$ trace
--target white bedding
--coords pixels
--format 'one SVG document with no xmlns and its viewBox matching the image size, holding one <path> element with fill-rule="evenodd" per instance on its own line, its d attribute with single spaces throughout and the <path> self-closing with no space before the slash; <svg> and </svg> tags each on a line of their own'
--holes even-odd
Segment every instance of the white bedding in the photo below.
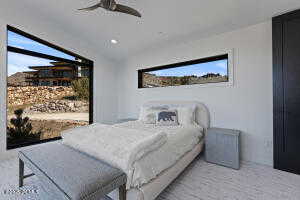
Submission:
<svg viewBox="0 0 300 200">
<path fill-rule="evenodd" d="M 134 166 L 133 181 L 131 187 L 139 187 L 153 179 L 164 170 L 172 166 L 183 156 L 189 151 L 192 150 L 195 145 L 198 144 L 203 136 L 203 128 L 199 126 L 157 126 L 154 124 L 145 124 L 140 121 L 134 121 L 113 125 L 116 127 L 120 127 L 146 131 L 156 132 L 161 131 L 167 134 L 168 139 L 166 143 L 156 150 L 151 152 L 146 156 L 135 162 Z"/>
<path fill-rule="evenodd" d="M 63 135 L 64 143 L 105 161 L 114 166 L 122 169 L 122 170 L 130 168 L 130 172 L 126 171 L 128 177 L 127 184 L 127 190 L 129 186 L 138 188 L 147 183 L 153 179 L 164 170 L 172 166 L 183 156 L 197 144 L 198 144 L 203 135 L 203 129 L 199 126 L 191 126 L 187 127 L 179 126 L 157 126 L 153 124 L 145 124 L 140 121 L 136 121 L 132 122 L 128 122 L 111 126 L 105 125 L 98 125 L 98 128 L 91 132 L 96 136 L 102 135 L 101 136 L 101 142 L 106 145 L 92 145 L 89 143 L 96 141 L 96 137 L 90 135 L 90 131 L 85 130 L 82 128 L 77 129 L 77 133 L 75 134 L 71 131 L 72 134 L 68 134 L 68 139 Z M 111 137 L 109 133 L 107 133 L 108 129 L 114 135 L 123 135 L 124 140 L 123 142 L 126 142 L 126 138 L 132 131 L 136 134 L 140 133 L 145 141 L 147 134 L 156 136 L 152 138 L 152 145 L 148 146 L 148 150 L 143 149 L 143 151 L 139 152 L 127 152 L 129 157 L 135 157 L 135 159 L 127 159 L 118 158 L 118 156 L 114 155 L 115 151 L 113 149 L 117 150 L 121 152 L 124 147 L 125 143 L 121 146 L 118 146 L 119 141 L 108 139 Z M 164 138 L 162 133 L 165 133 L 167 138 L 163 145 Z M 130 151 L 137 150 L 134 145 L 130 148 Z M 135 134 L 135 140 L 141 140 L 143 140 Z M 133 156 L 129 154 L 135 154 L 140 156 Z M 136 141 L 132 144 L 140 144 Z M 159 138 L 156 138 L 159 133 Z M 139 151 L 141 151 L 142 149 L 138 148 Z M 125 163 L 129 161 L 132 163 Z M 112 155 L 114 159 L 111 158 Z"/>
<path fill-rule="evenodd" d="M 118 127 L 114 127 L 109 125 L 99 124 L 96 123 L 85 127 L 76 128 L 72 130 L 67 131 L 62 134 L 63 140 L 63 144 L 70 146 L 106 162 L 124 171 L 127 176 L 127 188 L 130 188 L 134 171 L 134 163 L 150 152 L 162 146 L 167 141 L 167 135 L 160 131 L 154 132 L 137 130 Z"/>
<path fill-rule="evenodd" d="M 202 150 L 203 149 L 204 141 L 202 140 L 201 139 L 200 143 L 195 146 L 192 150 L 188 152 L 181 158 L 171 167 L 165 170 L 161 173 L 154 179 L 148 183 L 144 185 L 139 188 L 132 188 L 129 190 L 127 190 L 127 199 L 130 200 L 154 200 L 183 170 L 189 165 Z M 107 196 L 111 197 L 114 200 L 119 200 L 119 191 L 120 190 L 116 189 Z"/>
</svg>

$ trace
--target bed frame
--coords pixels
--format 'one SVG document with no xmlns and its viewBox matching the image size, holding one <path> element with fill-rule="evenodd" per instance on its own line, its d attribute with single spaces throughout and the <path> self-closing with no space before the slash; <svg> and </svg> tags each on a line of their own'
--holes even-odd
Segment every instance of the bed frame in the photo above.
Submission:
<svg viewBox="0 0 300 200">
<path fill-rule="evenodd" d="M 159 176 L 148 183 L 139 188 L 132 188 L 127 191 L 127 200 L 154 200 L 173 180 L 178 177 L 179 174 L 184 171 L 185 168 L 202 152 L 204 144 L 204 140 L 203 140 L 198 144 L 189 152 L 179 160 L 176 163 L 176 164 L 162 172 Z M 203 127 L 206 133 L 206 129 L 210 127 L 210 116 L 207 107 L 203 104 L 199 102 L 195 101 L 151 101 L 144 104 L 144 106 L 155 106 L 168 105 L 172 106 L 191 105 L 197 105 L 196 112 L 196 121 L 199 125 Z M 113 191 L 109 196 L 113 199 L 118 200 L 118 191 Z"/>
</svg>

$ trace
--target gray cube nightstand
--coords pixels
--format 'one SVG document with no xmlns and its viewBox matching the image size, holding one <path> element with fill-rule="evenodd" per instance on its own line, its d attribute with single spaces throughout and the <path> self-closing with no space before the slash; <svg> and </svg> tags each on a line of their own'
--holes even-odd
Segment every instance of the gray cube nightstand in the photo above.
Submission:
<svg viewBox="0 0 300 200">
<path fill-rule="evenodd" d="M 236 130 L 217 128 L 209 128 L 207 131 L 205 138 L 205 155 L 206 161 L 212 163 L 236 169 L 240 169 L 240 131 Z"/>
</svg>

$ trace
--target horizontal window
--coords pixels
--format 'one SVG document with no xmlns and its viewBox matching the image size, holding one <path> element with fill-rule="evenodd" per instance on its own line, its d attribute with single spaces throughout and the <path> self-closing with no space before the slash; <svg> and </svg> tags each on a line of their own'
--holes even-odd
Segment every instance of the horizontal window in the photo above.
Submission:
<svg viewBox="0 0 300 200">
<path fill-rule="evenodd" d="M 138 81 L 139 79 L 138 87 L 141 88 L 166 87 L 169 86 L 192 85 L 197 84 L 205 84 L 212 83 L 227 82 L 229 81 L 228 76 L 228 54 L 224 54 L 226 55 L 221 55 L 212 57 L 195 60 L 163 66 L 144 69 L 138 70 Z"/>
</svg>

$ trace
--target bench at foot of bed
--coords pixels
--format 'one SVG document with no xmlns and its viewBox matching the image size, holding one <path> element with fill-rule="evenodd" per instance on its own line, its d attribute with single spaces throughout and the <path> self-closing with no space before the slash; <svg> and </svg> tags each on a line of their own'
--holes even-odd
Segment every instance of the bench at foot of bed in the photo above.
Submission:
<svg viewBox="0 0 300 200">
<path fill-rule="evenodd" d="M 126 200 L 126 175 L 121 170 L 114 168 L 103 162 L 71 148 L 61 144 L 51 143 L 19 152 L 19 183 L 22 188 L 24 179 L 34 175 L 38 177 L 43 194 L 46 195 L 45 199 L 70 200 L 97 200 L 107 196 L 107 194 L 116 189 L 119 188 L 119 196 L 120 200 Z M 24 165 L 25 165 L 32 170 L 33 174 L 28 175 L 24 175 Z"/>
</svg>

